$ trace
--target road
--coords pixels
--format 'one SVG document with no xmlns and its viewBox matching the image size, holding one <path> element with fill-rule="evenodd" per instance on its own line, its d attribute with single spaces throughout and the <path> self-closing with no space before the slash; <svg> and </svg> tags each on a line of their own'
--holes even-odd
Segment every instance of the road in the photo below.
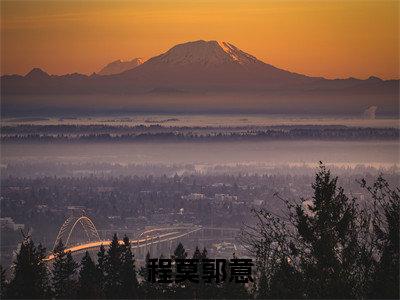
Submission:
<svg viewBox="0 0 400 300">
<path fill-rule="evenodd" d="M 144 247 L 148 245 L 153 245 L 158 243 L 172 241 L 193 233 L 203 229 L 200 227 L 183 233 L 180 231 L 176 231 L 158 235 L 144 238 L 140 238 L 135 240 L 131 240 L 131 248 L 139 248 Z M 78 253 L 90 250 L 94 248 L 98 248 L 102 245 L 106 247 L 111 244 L 111 240 L 103 240 L 101 241 L 96 241 L 69 247 L 65 249 L 65 252 Z M 50 261 L 54 259 L 54 253 L 50 253 L 43 261 Z M 119 240 L 119 244 L 123 244 L 123 240 Z"/>
</svg>

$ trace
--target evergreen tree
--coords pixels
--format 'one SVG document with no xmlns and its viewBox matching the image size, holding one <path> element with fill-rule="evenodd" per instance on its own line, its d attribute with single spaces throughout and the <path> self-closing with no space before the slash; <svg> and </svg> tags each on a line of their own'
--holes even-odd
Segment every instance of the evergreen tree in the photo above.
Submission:
<svg viewBox="0 0 400 300">
<path fill-rule="evenodd" d="M 7 292 L 7 297 L 9 298 L 32 299 L 45 298 L 50 295 L 48 272 L 44 261 L 45 255 L 45 249 L 40 244 L 36 248 L 31 238 L 25 238 L 21 244 L 20 249 L 14 262 L 14 275 L 9 285 Z"/>
<path fill-rule="evenodd" d="M 242 237 L 243 241 L 256 257 L 261 277 L 259 281 L 257 294 L 261 297 L 277 298 L 282 297 L 328 298 L 352 298 L 365 296 L 365 280 L 369 274 L 367 262 L 372 260 L 367 256 L 371 254 L 364 249 L 363 239 L 365 231 L 370 233 L 369 225 L 364 222 L 364 215 L 357 210 L 355 199 L 349 199 L 345 194 L 342 188 L 337 186 L 338 177 L 332 177 L 330 172 L 321 164 L 312 186 L 314 194 L 311 200 L 302 200 L 300 204 L 277 197 L 287 206 L 283 217 L 264 209 L 254 213 L 258 221 L 254 227 L 248 226 Z"/>
<path fill-rule="evenodd" d="M 150 255 L 149 250 L 146 254 L 146 255 L 145 259 L 146 263 L 150 260 Z"/>
<path fill-rule="evenodd" d="M 87 299 L 95 299 L 100 298 L 101 292 L 99 286 L 99 280 L 98 271 L 95 264 L 87 251 L 86 251 L 84 256 L 81 261 L 81 268 L 79 272 L 78 289 L 78 298 Z"/>
<path fill-rule="evenodd" d="M 145 298 L 152 299 L 156 298 L 161 297 L 162 293 L 162 291 L 156 291 L 158 290 L 160 285 L 158 284 L 154 284 L 148 280 L 149 273 L 148 272 L 147 266 L 150 259 L 150 255 L 149 251 L 148 251 L 145 257 L 145 266 L 141 267 L 139 273 L 142 279 L 142 282 L 140 288 L 140 297 Z"/>
<path fill-rule="evenodd" d="M 196 248 L 193 255 L 193 259 L 199 259 L 198 269 L 199 277 L 199 283 L 197 284 L 192 284 L 193 289 L 192 296 L 193 298 L 206 299 L 214 298 L 218 296 L 219 289 L 215 282 L 207 283 L 205 281 L 202 277 L 206 275 L 205 274 L 203 270 L 203 260 L 208 258 L 207 255 L 207 251 L 205 247 L 200 253 L 200 251 L 198 247 L 196 247 Z"/>
<path fill-rule="evenodd" d="M 187 282 L 183 282 L 183 286 L 179 292 L 181 298 L 190 298 L 194 299 L 201 298 L 202 290 L 202 284 L 201 279 L 202 275 L 201 273 L 202 269 L 201 260 L 201 253 L 198 247 L 197 245 L 193 254 L 192 259 L 196 259 L 199 261 L 197 265 L 198 267 L 197 273 L 199 274 L 199 283 L 194 283 L 186 281 Z"/>
<path fill-rule="evenodd" d="M 332 178 L 330 172 L 321 164 L 319 171 L 312 186 L 314 193 L 312 203 L 304 207 L 304 203 L 296 206 L 296 227 L 304 247 L 300 250 L 305 254 L 300 257 L 305 279 L 306 296 L 312 298 L 354 298 L 356 295 L 353 288 L 356 284 L 354 274 L 357 269 L 357 258 L 358 250 L 357 237 L 355 200 L 347 197 L 341 187 L 337 187 L 337 177 Z M 295 249 L 296 254 L 298 249 Z"/>
<path fill-rule="evenodd" d="M 149 250 L 146 254 L 145 259 L 145 265 L 140 268 L 139 273 L 139 274 L 144 281 L 147 281 L 148 279 L 148 273 L 147 266 L 150 259 L 150 255 Z"/>
<path fill-rule="evenodd" d="M 192 289 L 187 287 L 191 286 L 189 282 L 186 281 L 182 281 L 184 282 L 175 283 L 170 286 L 164 285 L 163 289 L 167 297 L 178 299 L 183 299 L 192 298 Z M 174 273 L 177 273 L 177 265 L 176 260 L 181 259 L 186 259 L 187 257 L 187 253 L 182 243 L 179 243 L 174 252 L 172 259 L 175 260 Z"/>
<path fill-rule="evenodd" d="M 121 259 L 122 259 L 121 274 L 121 298 L 134 298 L 138 296 L 138 283 L 136 273 L 134 256 L 131 249 L 131 245 L 128 237 L 126 235 L 123 240 Z"/>
<path fill-rule="evenodd" d="M 177 247 L 174 252 L 174 259 L 186 259 L 187 255 L 186 251 L 183 245 L 181 244 L 183 243 L 179 243 Z"/>
<path fill-rule="evenodd" d="M 114 234 L 112 241 L 105 257 L 105 279 L 104 286 L 105 294 L 107 298 L 119 298 L 122 284 L 121 280 L 122 260 L 122 248 L 119 244 L 119 240 L 116 234 Z"/>
<path fill-rule="evenodd" d="M 197 245 L 193 254 L 193 257 L 191 258 L 201 260 L 202 256 L 202 254 L 199 249 Z"/>
<path fill-rule="evenodd" d="M 201 255 L 201 259 L 207 259 L 208 257 L 208 253 L 205 247 L 204 247 L 202 252 Z"/>
<path fill-rule="evenodd" d="M 58 244 L 54 250 L 53 275 L 53 287 L 56 298 L 66 299 L 70 299 L 76 296 L 77 281 L 76 280 L 78 265 L 73 259 L 71 252 L 65 252 L 65 248 L 61 240 L 60 240 Z"/>
<path fill-rule="evenodd" d="M 226 277 L 225 281 L 221 283 L 218 292 L 218 299 L 246 299 L 250 298 L 250 296 L 247 291 L 244 283 L 236 283 L 234 279 L 232 281 L 231 274 L 231 270 L 230 263 L 231 262 L 227 261 L 226 268 Z M 232 257 L 235 258 L 235 256 Z"/>
<path fill-rule="evenodd" d="M 400 188 L 392 189 L 383 177 L 379 176 L 372 187 L 367 187 L 364 179 L 362 186 L 368 189 L 372 196 L 374 203 L 374 217 L 373 222 L 375 238 L 373 243 L 377 245 L 380 256 L 375 263 L 375 271 L 373 275 L 370 289 L 369 296 L 373 298 L 388 299 L 399 299 L 399 250 L 400 227 L 399 223 L 400 205 Z"/>
<path fill-rule="evenodd" d="M 44 260 L 46 256 L 46 248 L 41 245 L 43 244 L 39 243 L 36 249 L 38 254 L 38 258 L 40 259 L 40 262 L 36 269 L 40 278 L 43 278 L 42 285 L 41 283 L 42 289 L 44 294 L 48 297 L 52 295 L 51 280 L 48 267 Z"/>
<path fill-rule="evenodd" d="M 102 243 L 99 250 L 97 254 L 97 266 L 96 264 L 98 283 L 99 285 L 100 295 L 104 297 L 105 291 L 105 286 L 104 288 L 105 282 L 106 262 L 106 252 L 105 248 Z"/>
<path fill-rule="evenodd" d="M 277 270 L 272 275 L 269 284 L 267 288 L 267 295 L 264 294 L 265 298 L 276 299 L 298 299 L 302 297 L 302 280 L 301 273 L 296 270 L 288 261 L 287 259 L 282 259 L 278 266 Z M 261 290 L 262 294 L 266 291 Z"/>
</svg>

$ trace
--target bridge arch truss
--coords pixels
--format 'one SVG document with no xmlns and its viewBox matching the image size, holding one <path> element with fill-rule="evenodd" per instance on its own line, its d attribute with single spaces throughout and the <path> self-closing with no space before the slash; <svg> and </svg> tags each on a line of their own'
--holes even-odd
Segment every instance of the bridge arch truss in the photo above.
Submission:
<svg viewBox="0 0 400 300">
<path fill-rule="evenodd" d="M 69 243 L 72 234 L 77 226 L 82 226 L 82 228 L 88 241 L 99 241 L 100 237 L 98 232 L 94 224 L 90 218 L 86 216 L 70 216 L 62 225 L 59 231 L 53 247 L 53 251 L 61 239 L 63 242 L 65 247 L 67 247 Z"/>
</svg>

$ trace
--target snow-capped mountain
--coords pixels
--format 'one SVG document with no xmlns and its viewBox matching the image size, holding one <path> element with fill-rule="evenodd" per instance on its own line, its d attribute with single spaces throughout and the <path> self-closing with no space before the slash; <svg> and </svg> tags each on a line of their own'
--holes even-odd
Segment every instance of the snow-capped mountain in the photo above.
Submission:
<svg viewBox="0 0 400 300">
<path fill-rule="evenodd" d="M 133 60 L 127 61 L 117 60 L 108 64 L 104 67 L 97 73 L 100 75 L 112 75 L 121 73 L 125 71 L 133 69 L 142 64 L 145 61 L 141 58 L 134 58 Z"/>
<path fill-rule="evenodd" d="M 156 57 L 152 61 L 152 63 L 163 63 L 177 66 L 178 65 L 198 64 L 207 67 L 222 67 L 226 64 L 232 63 L 250 67 L 256 64 L 264 64 L 253 56 L 242 51 L 230 43 L 224 42 L 199 40 L 199 41 L 185 43 L 174 46 L 166 52 Z"/>
<path fill-rule="evenodd" d="M 142 86 L 150 85 L 154 87 L 167 86 L 171 86 L 184 89 L 189 87 L 194 88 L 214 87 L 218 86 L 221 88 L 230 86 L 232 88 L 251 88 L 255 86 L 274 87 L 286 85 L 290 83 L 297 84 L 313 80 L 313 78 L 279 69 L 271 65 L 265 63 L 259 60 L 255 57 L 241 50 L 232 44 L 227 42 L 207 41 L 200 40 L 196 41 L 180 44 L 173 47 L 166 52 L 150 59 L 138 67 L 120 74 L 119 78 L 133 82 Z"/>
<path fill-rule="evenodd" d="M 60 76 L 50 75 L 39 69 L 34 69 L 26 75 L 10 75 L 1 77 L 2 107 L 9 110 L 27 109 L 27 99 L 35 99 L 31 104 L 35 107 L 58 107 L 55 99 L 68 98 L 67 105 L 76 106 L 80 109 L 92 109 L 100 105 L 114 109 L 117 105 L 120 109 L 135 107 L 135 110 L 169 109 L 186 110 L 189 105 L 200 109 L 215 110 L 248 109 L 252 111 L 285 112 L 316 112 L 333 113 L 364 112 L 367 107 L 376 106 L 383 112 L 398 111 L 399 80 L 384 80 L 374 77 L 364 80 L 354 78 L 330 80 L 317 77 L 310 77 L 280 69 L 262 61 L 240 49 L 231 43 L 199 40 L 176 45 L 165 52 L 138 65 L 139 60 L 133 60 L 133 64 L 118 61 L 110 64 L 100 73 L 109 75 L 94 74 L 89 76 L 74 73 Z M 120 104 L 116 99 L 123 99 Z M 99 102 L 100 96 L 104 99 Z"/>
</svg>

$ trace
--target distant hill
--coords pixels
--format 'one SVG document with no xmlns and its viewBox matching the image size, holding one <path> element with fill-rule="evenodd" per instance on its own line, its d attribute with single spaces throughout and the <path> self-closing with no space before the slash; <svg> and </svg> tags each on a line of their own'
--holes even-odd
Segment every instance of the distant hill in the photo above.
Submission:
<svg viewBox="0 0 400 300">
<path fill-rule="evenodd" d="M 1 76 L 1 94 L 5 100 L 2 104 L 3 108 L 9 104 L 16 108 L 19 97 L 24 97 L 26 103 L 31 98 L 43 99 L 47 96 L 69 96 L 76 100 L 78 95 L 113 95 L 112 100 L 102 100 L 103 107 L 112 107 L 117 104 L 120 109 L 136 107 L 143 108 L 142 103 L 137 100 L 144 101 L 146 108 L 155 109 L 165 105 L 168 109 L 172 106 L 162 102 L 163 97 L 179 97 L 173 99 L 175 108 L 189 109 L 195 107 L 210 110 L 217 107 L 230 109 L 231 108 L 283 112 L 288 108 L 303 112 L 318 110 L 325 112 L 347 111 L 363 113 L 369 106 L 378 106 L 378 112 L 394 113 L 398 111 L 399 80 L 383 80 L 372 76 L 365 80 L 352 78 L 330 80 L 320 77 L 311 77 L 281 69 L 264 62 L 249 54 L 228 42 L 208 41 L 199 40 L 176 45 L 167 51 L 142 63 L 138 58 L 128 62 L 116 61 L 105 66 L 99 73 L 88 76 L 75 73 L 61 76 L 49 75 L 44 71 L 36 68 L 24 76 L 16 75 Z M 85 106 L 85 100 L 78 101 L 80 107 Z M 204 97 L 210 99 L 206 109 Z M 39 105 L 42 100 L 35 100 L 35 104 Z M 145 101 L 146 96 L 153 101 Z M 184 96 L 186 100 L 177 99 Z M 116 101 L 117 97 L 125 99 Z"/>
<path fill-rule="evenodd" d="M 121 73 L 125 71 L 133 69 L 140 65 L 144 62 L 142 58 L 134 58 L 133 60 L 127 61 L 117 60 L 108 64 L 104 67 L 97 73 L 100 75 L 112 75 Z"/>
</svg>

